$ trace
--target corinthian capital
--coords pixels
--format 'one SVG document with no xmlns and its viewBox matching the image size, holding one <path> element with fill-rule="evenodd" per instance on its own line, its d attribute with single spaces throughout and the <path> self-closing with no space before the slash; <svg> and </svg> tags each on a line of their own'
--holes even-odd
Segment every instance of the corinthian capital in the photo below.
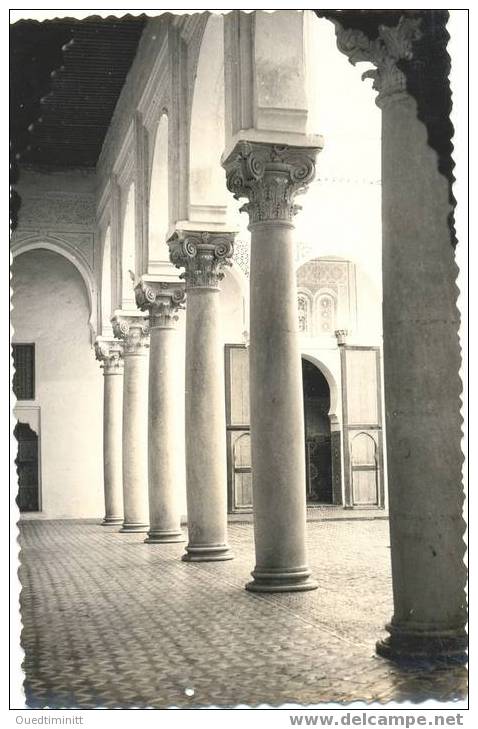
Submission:
<svg viewBox="0 0 478 729">
<path fill-rule="evenodd" d="M 101 337 L 97 337 L 95 341 L 95 355 L 97 360 L 100 361 L 105 375 L 114 374 L 122 374 L 124 366 L 123 355 L 123 342 L 114 339 L 110 339 Z"/>
<path fill-rule="evenodd" d="M 184 283 L 176 283 L 153 281 L 144 278 L 140 278 L 136 283 L 134 288 L 137 306 L 140 310 L 149 312 L 149 329 L 157 327 L 168 328 L 173 327 L 178 318 L 178 310 L 184 308 L 186 297 Z"/>
<path fill-rule="evenodd" d="M 170 259 L 177 269 L 184 267 L 185 271 L 179 276 L 185 279 L 186 289 L 195 288 L 217 288 L 219 282 L 224 276 L 224 267 L 232 265 L 233 246 L 235 233 L 229 232 L 214 232 L 177 230 L 168 242 L 170 250 Z"/>
<path fill-rule="evenodd" d="M 316 157 L 321 147 L 297 147 L 259 142 L 240 141 L 223 163 L 226 172 L 227 186 L 236 199 L 247 197 L 249 201 L 240 208 L 249 214 L 250 223 L 273 221 L 282 221 L 291 222 L 294 216 L 301 208 L 294 201 L 297 194 L 304 193 L 315 175 Z"/>
<path fill-rule="evenodd" d="M 111 319 L 114 337 L 123 340 L 124 346 L 124 356 L 135 354 L 145 354 L 149 344 L 149 327 L 147 322 L 142 315 L 130 313 L 117 312 Z"/>
<path fill-rule="evenodd" d="M 362 79 L 373 78 L 373 88 L 379 92 L 376 100 L 377 106 L 382 107 L 389 103 L 406 97 L 406 77 L 396 63 L 402 60 L 410 60 L 413 56 L 413 43 L 421 37 L 420 25 L 421 19 L 402 16 L 395 27 L 380 25 L 377 39 L 371 40 L 361 31 L 354 29 L 344 29 L 339 20 L 333 18 L 337 41 L 337 45 L 340 51 L 347 55 L 350 63 L 355 66 L 358 62 L 372 62 L 376 68 L 366 71 L 362 74 Z"/>
</svg>

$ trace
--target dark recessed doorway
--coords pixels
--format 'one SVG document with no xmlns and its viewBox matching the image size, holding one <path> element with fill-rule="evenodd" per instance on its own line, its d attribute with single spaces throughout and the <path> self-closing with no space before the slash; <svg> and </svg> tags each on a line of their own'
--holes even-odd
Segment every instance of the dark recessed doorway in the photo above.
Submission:
<svg viewBox="0 0 478 729">
<path fill-rule="evenodd" d="M 333 504 L 331 432 L 329 415 L 330 405 L 330 389 L 326 379 L 320 369 L 306 359 L 302 359 L 303 392 L 304 396 L 305 437 L 306 461 L 306 490 L 308 503 Z"/>
</svg>

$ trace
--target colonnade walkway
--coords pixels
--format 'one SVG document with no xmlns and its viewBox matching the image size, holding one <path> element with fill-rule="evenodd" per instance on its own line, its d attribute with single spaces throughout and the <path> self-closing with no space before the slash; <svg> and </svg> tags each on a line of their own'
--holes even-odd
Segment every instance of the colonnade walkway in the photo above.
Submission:
<svg viewBox="0 0 478 729">
<path fill-rule="evenodd" d="M 285 702 L 304 704 L 327 702 L 424 700 L 431 698 L 446 701 L 466 696 L 466 670 L 460 667 L 444 670 L 402 669 L 375 654 L 374 645 L 393 610 L 388 523 L 384 520 L 342 520 L 312 521 L 307 524 L 309 563 L 320 587 L 315 591 L 277 594 L 251 593 L 244 590 L 254 558 L 252 523 L 229 523 L 229 542 L 236 559 L 225 562 L 184 563 L 180 559 L 184 544 L 144 544 L 144 534 L 124 533 L 90 520 L 40 521 L 20 521 L 21 566 L 20 570 L 26 704 L 31 708 L 143 708 L 280 705 Z"/>
</svg>

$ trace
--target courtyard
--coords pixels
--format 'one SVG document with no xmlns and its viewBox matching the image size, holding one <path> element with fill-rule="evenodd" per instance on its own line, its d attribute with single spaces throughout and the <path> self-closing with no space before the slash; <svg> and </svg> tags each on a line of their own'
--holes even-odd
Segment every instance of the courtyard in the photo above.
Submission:
<svg viewBox="0 0 478 729">
<path fill-rule="evenodd" d="M 384 519 L 327 519 L 308 521 L 307 536 L 310 568 L 320 587 L 314 592 L 254 595 L 243 590 L 254 564 L 253 528 L 251 523 L 229 523 L 229 542 L 236 559 L 227 562 L 185 563 L 180 560 L 185 544 L 143 544 L 144 534 L 124 534 L 91 520 L 20 521 L 22 642 L 24 661 L 26 705 L 31 708 L 191 708 L 299 704 L 407 701 L 420 702 L 430 698 L 446 702 L 466 696 L 466 674 L 463 668 L 430 671 L 402 669 L 374 654 L 375 641 L 386 636 L 384 625 L 393 613 L 388 521 Z"/>
</svg>

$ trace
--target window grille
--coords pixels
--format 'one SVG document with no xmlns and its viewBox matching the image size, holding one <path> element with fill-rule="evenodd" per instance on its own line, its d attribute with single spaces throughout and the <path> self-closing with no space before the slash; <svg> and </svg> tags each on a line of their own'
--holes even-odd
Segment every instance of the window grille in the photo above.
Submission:
<svg viewBox="0 0 478 729">
<path fill-rule="evenodd" d="M 13 344 L 13 350 L 14 373 L 13 378 L 13 392 L 18 400 L 35 400 L 35 344 Z"/>
</svg>

